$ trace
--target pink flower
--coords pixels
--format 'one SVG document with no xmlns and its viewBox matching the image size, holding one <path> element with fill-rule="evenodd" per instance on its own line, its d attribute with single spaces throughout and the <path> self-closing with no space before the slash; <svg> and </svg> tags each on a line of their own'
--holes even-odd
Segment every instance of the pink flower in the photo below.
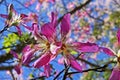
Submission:
<svg viewBox="0 0 120 80">
<path fill-rule="evenodd" d="M 70 31 L 70 14 L 65 14 L 61 22 L 60 29 L 61 29 L 60 31 L 61 35 L 61 39 L 58 39 L 56 34 L 57 18 L 55 13 L 52 13 L 51 18 L 52 16 L 51 22 L 44 24 L 41 28 L 40 30 L 40 27 L 35 23 L 33 23 L 32 27 L 24 26 L 29 30 L 30 30 L 31 33 L 32 31 L 32 37 L 33 35 L 36 41 L 36 44 L 31 48 L 29 50 L 29 46 L 22 51 L 25 52 L 26 52 L 23 56 L 24 59 L 23 62 L 25 61 L 26 62 L 30 62 L 31 58 L 35 55 L 32 54 L 36 53 L 33 51 L 38 51 L 38 50 L 42 51 L 40 57 L 35 61 L 33 65 L 35 68 L 39 68 L 44 67 L 44 72 L 47 77 L 50 75 L 50 68 L 48 64 L 49 64 L 49 62 L 53 60 L 59 53 L 63 53 L 65 63 L 70 66 L 76 70 L 80 72 L 82 71 L 82 69 L 81 65 L 77 62 L 75 58 L 72 54 L 71 51 L 82 52 L 98 52 L 99 50 L 99 46 L 96 45 L 98 44 L 92 43 L 87 42 L 89 43 L 74 42 L 70 43 L 66 40 L 69 40 L 67 36 Z"/>
<path fill-rule="evenodd" d="M 16 74 L 21 74 L 22 70 L 21 68 L 21 64 L 19 62 L 16 66 L 15 64 L 14 70 L 18 73 Z M 13 57 L 16 57 L 14 58 L 19 59 L 18 55 L 15 51 L 11 50 L 10 53 L 11 55 L 12 53 Z"/>
<path fill-rule="evenodd" d="M 76 42 L 69 43 L 67 40 L 67 36 L 70 30 L 70 14 L 65 14 L 61 22 L 61 27 L 60 25 L 61 29 L 61 42 L 60 40 L 61 44 L 61 48 L 59 50 L 60 52 L 58 53 L 63 53 L 64 57 L 64 61 L 65 61 L 67 65 L 71 65 L 71 67 L 80 72 L 82 71 L 82 68 L 80 64 L 79 64 L 71 53 L 72 50 L 84 52 L 98 52 L 99 50 L 99 46 L 98 46 L 94 43 L 88 43 L 90 42 L 86 43 Z"/>
<path fill-rule="evenodd" d="M 111 56 L 113 56 L 117 57 L 117 64 L 113 69 L 112 73 L 109 79 L 110 80 L 120 80 L 120 52 L 119 50 L 117 55 L 113 52 L 115 51 L 110 50 L 112 49 L 106 48 L 101 47 L 100 49 L 107 54 Z M 118 43 L 120 46 L 120 29 L 118 29 L 116 37 L 117 37 Z"/>
<path fill-rule="evenodd" d="M 6 20 L 6 25 L 7 27 L 16 26 L 16 28 L 20 36 L 22 34 L 19 26 L 22 24 L 24 24 L 25 21 L 24 20 L 27 16 L 28 18 L 28 16 L 24 14 L 20 14 L 20 15 L 16 13 L 16 11 L 14 9 L 13 5 L 11 4 L 10 3 L 9 7 L 8 11 L 9 9 L 8 14 L 9 15 L 1 14 L 0 13 L 0 17 L 2 17 L 8 20 Z"/>
<path fill-rule="evenodd" d="M 35 68 L 39 68 L 44 67 L 44 72 L 47 77 L 49 77 L 50 73 L 50 67 L 49 62 L 53 60 L 55 58 L 54 54 L 56 54 L 59 48 L 60 44 L 56 42 L 56 34 L 55 34 L 57 22 L 56 18 L 57 18 L 55 14 L 53 13 L 51 14 L 52 18 L 51 22 L 44 24 L 41 28 L 35 23 L 32 24 L 32 27 L 25 26 L 31 33 L 32 31 L 32 36 L 35 38 L 36 42 L 36 44 L 31 47 L 30 46 L 26 46 L 23 50 L 22 53 L 23 51 L 22 62 L 25 64 L 29 64 L 31 60 L 34 56 L 35 52 L 40 53 L 36 51 L 41 51 L 41 54 L 38 56 L 40 56 L 33 64 L 33 65 Z"/>
</svg>

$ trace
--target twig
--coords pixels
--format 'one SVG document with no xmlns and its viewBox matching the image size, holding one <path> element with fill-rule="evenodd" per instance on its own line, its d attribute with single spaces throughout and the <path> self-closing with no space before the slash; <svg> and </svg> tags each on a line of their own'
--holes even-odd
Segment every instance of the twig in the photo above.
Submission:
<svg viewBox="0 0 120 80">
<path fill-rule="evenodd" d="M 9 70 L 11 75 L 13 79 L 14 80 L 16 80 L 13 73 L 12 74 L 12 70 Z"/>
<path fill-rule="evenodd" d="M 72 11 L 66 13 L 74 14 L 76 11 L 81 9 L 85 6 L 91 2 L 91 0 L 87 0 L 85 3 L 80 5 L 72 10 Z M 64 16 L 63 16 L 58 19 L 58 23 L 61 21 Z"/>
<path fill-rule="evenodd" d="M 93 71 L 102 72 L 107 70 L 110 71 L 113 69 L 106 69 L 107 66 L 103 66 L 103 67 L 94 68 L 81 71 L 82 72 L 70 72 L 66 75 L 69 75 L 73 74 L 86 72 Z"/>
<path fill-rule="evenodd" d="M 65 73 L 63 77 L 63 80 L 67 80 L 66 79 L 68 73 L 68 71 L 70 67 L 69 65 L 66 69 L 65 67 Z"/>
<path fill-rule="evenodd" d="M 90 65 L 96 67 L 100 67 L 100 66 L 92 63 L 84 59 L 77 57 L 79 58 L 75 58 L 77 59 Z"/>
<path fill-rule="evenodd" d="M 0 34 L 4 32 L 6 29 L 7 31 L 8 25 L 4 27 L 0 32 Z"/>
<path fill-rule="evenodd" d="M 0 70 L 11 70 L 15 67 L 12 65 L 10 66 L 0 66 Z"/>
<path fill-rule="evenodd" d="M 63 69 L 63 70 L 58 73 L 60 74 L 57 74 L 53 80 L 55 80 L 62 74 L 65 69 Z"/>
</svg>

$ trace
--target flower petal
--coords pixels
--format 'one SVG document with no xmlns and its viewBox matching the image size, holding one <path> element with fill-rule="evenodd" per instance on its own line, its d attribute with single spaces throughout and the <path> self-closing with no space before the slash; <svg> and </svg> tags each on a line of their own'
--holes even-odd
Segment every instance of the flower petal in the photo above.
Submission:
<svg viewBox="0 0 120 80">
<path fill-rule="evenodd" d="M 52 12 L 51 14 L 52 18 L 51 22 L 54 28 L 56 28 L 57 24 L 57 15 L 56 14 Z"/>
<path fill-rule="evenodd" d="M 21 74 L 21 68 L 19 64 L 14 67 L 14 68 L 17 73 L 17 74 Z"/>
<path fill-rule="evenodd" d="M 44 72 L 47 78 L 48 77 L 50 76 L 51 69 L 50 66 L 50 64 L 46 64 L 44 67 L 45 72 L 44 70 Z"/>
<path fill-rule="evenodd" d="M 60 64 L 64 64 L 64 59 L 65 61 L 64 57 L 60 57 L 62 58 L 58 59 L 58 63 Z"/>
<path fill-rule="evenodd" d="M 25 53 L 31 49 L 31 47 L 32 46 L 28 45 L 24 47 L 22 51 L 22 53 Z"/>
<path fill-rule="evenodd" d="M 118 68 L 114 68 L 110 77 L 109 80 L 120 80 L 120 69 Z"/>
<path fill-rule="evenodd" d="M 117 34 L 117 38 L 119 46 L 120 44 L 120 29 L 118 29 Z"/>
<path fill-rule="evenodd" d="M 19 26 L 16 26 L 16 28 L 18 32 L 18 33 L 21 37 L 22 33 Z"/>
<path fill-rule="evenodd" d="M 25 14 L 21 14 L 20 16 L 22 20 L 23 19 L 29 16 Z"/>
<path fill-rule="evenodd" d="M 11 50 L 10 51 L 10 52 L 14 57 L 18 59 L 18 55 L 15 51 Z"/>
<path fill-rule="evenodd" d="M 48 23 L 44 24 L 41 28 L 41 34 L 42 34 L 48 38 L 46 39 L 54 39 L 55 33 L 55 29 L 52 25 L 51 23 Z"/>
<path fill-rule="evenodd" d="M 98 52 L 99 50 L 99 46 L 97 44 L 93 43 L 88 43 L 90 42 L 84 43 L 79 42 L 75 42 L 71 45 L 73 45 L 73 49 L 74 48 L 81 51 L 82 52 Z"/>
<path fill-rule="evenodd" d="M 0 14 L 0 17 L 5 18 L 7 19 L 8 17 L 8 15 L 2 14 Z"/>
<path fill-rule="evenodd" d="M 61 48 L 62 44 L 63 43 L 57 42 L 55 44 L 51 44 L 50 46 L 50 50 L 52 54 L 56 54 L 59 49 Z"/>
<path fill-rule="evenodd" d="M 45 54 L 41 56 L 38 60 L 35 61 L 33 65 L 35 68 L 39 68 L 43 66 L 44 65 L 48 64 L 50 60 L 51 56 L 51 54 L 49 53 L 45 53 Z"/>
<path fill-rule="evenodd" d="M 70 62 L 72 68 L 73 68 L 80 72 L 82 71 L 82 67 L 80 65 L 71 54 L 70 56 L 69 54 L 68 58 Z"/>
<path fill-rule="evenodd" d="M 61 34 L 62 38 L 64 36 L 66 36 L 70 29 L 70 14 L 65 14 L 61 22 Z"/>
<path fill-rule="evenodd" d="M 23 64 L 29 65 L 28 64 L 30 63 L 31 59 L 32 58 L 35 51 L 35 49 L 30 49 L 32 50 L 28 51 L 25 53 L 24 54 L 22 57 L 22 60 Z"/>
<path fill-rule="evenodd" d="M 103 47 L 99 48 L 105 53 L 110 56 L 115 56 L 114 50 L 113 52 L 111 49 Z"/>
<path fill-rule="evenodd" d="M 14 10 L 14 5 L 12 4 L 11 3 L 8 7 L 8 13 L 12 14 L 11 13 L 11 12 L 15 14 L 17 14 L 15 8 Z"/>
<path fill-rule="evenodd" d="M 32 26 L 32 33 L 35 39 L 41 38 L 41 36 L 39 30 L 40 30 L 38 24 L 37 23 L 33 23 Z"/>
</svg>

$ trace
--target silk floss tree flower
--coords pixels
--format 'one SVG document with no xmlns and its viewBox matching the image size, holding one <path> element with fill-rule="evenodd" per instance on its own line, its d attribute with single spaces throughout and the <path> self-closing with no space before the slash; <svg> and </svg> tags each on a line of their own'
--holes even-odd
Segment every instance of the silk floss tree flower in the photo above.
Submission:
<svg viewBox="0 0 120 80">
<path fill-rule="evenodd" d="M 54 59 L 53 53 L 54 54 L 55 54 L 57 50 L 59 47 L 59 46 L 57 47 L 58 44 L 57 43 L 55 48 L 54 46 L 54 50 L 56 51 L 52 52 L 51 49 L 51 44 L 56 43 L 56 36 L 55 31 L 57 22 L 56 18 L 56 14 L 54 13 L 52 13 L 52 18 L 51 22 L 44 24 L 40 29 L 39 26 L 35 23 L 33 23 L 32 27 L 25 26 L 26 28 L 32 32 L 32 34 L 36 41 L 36 44 L 31 47 L 28 45 L 24 48 L 23 53 L 22 60 L 24 64 L 28 65 L 33 57 L 34 57 L 36 51 L 39 51 L 36 53 L 40 53 L 40 55 L 38 56 L 40 56 L 33 64 L 33 65 L 35 68 L 39 68 L 44 67 L 44 70 L 45 76 L 49 77 L 50 73 L 50 69 L 51 71 L 50 67 L 49 62 Z"/>
<path fill-rule="evenodd" d="M 6 27 L 4 28 L 8 28 L 12 26 L 16 26 L 16 28 L 20 36 L 22 34 L 20 29 L 20 25 L 25 23 L 25 20 L 24 19 L 28 17 L 27 15 L 23 14 L 18 14 L 15 10 L 12 4 L 10 4 L 8 8 L 8 15 L 4 14 L 0 14 L 0 17 L 2 17 L 6 19 L 5 25 Z"/>
<path fill-rule="evenodd" d="M 120 80 L 120 51 L 119 49 L 117 54 L 115 54 L 115 53 L 112 49 L 104 47 L 100 47 L 100 51 L 101 50 L 105 53 L 111 56 L 112 56 L 116 57 L 117 61 L 117 63 L 115 67 L 114 67 L 110 77 L 109 80 Z M 118 29 L 117 34 L 116 36 L 118 41 L 118 45 L 120 45 L 120 29 Z"/>
<path fill-rule="evenodd" d="M 21 74 L 22 72 L 21 65 L 20 61 L 19 62 L 18 61 L 16 65 L 15 63 L 14 70 L 18 73 L 16 74 Z M 18 60 L 21 60 L 20 59 L 18 55 L 15 51 L 11 50 L 10 49 L 10 54 L 12 54 L 14 58 L 16 58 Z"/>
<path fill-rule="evenodd" d="M 56 54 L 55 55 L 59 54 L 60 53 L 62 53 L 63 54 L 65 63 L 69 66 L 70 66 L 76 70 L 80 72 L 82 71 L 82 69 L 81 65 L 77 62 L 75 57 L 72 55 L 72 51 L 83 52 L 98 52 L 99 50 L 99 46 L 97 44 L 93 43 L 88 43 L 90 42 L 85 43 L 79 42 L 69 42 L 69 38 L 68 37 L 70 30 L 70 14 L 68 13 L 69 14 L 65 14 L 61 22 L 61 27 L 60 25 L 61 31 L 60 29 L 61 37 L 60 44 L 61 42 L 61 48 L 60 48 L 58 53 Z"/>
<path fill-rule="evenodd" d="M 114 67 L 110 77 L 109 80 L 120 80 L 120 51 L 119 49 L 117 54 L 115 54 L 115 52 L 110 49 L 106 48 L 103 48 L 103 51 L 108 54 L 112 56 L 115 56 L 117 59 L 117 63 L 115 67 Z M 116 37 L 117 35 L 118 45 L 120 45 L 120 29 L 118 29 L 117 33 Z"/>
</svg>

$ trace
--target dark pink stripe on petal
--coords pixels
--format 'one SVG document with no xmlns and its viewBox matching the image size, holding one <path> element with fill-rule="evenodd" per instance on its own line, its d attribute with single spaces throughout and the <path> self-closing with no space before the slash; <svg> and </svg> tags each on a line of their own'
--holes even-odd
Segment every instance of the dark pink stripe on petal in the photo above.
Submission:
<svg viewBox="0 0 120 80">
<path fill-rule="evenodd" d="M 47 78 L 48 76 L 49 78 L 51 70 L 50 65 L 51 64 L 46 64 L 44 67 L 44 72 Z"/>
<path fill-rule="evenodd" d="M 43 66 L 44 65 L 48 64 L 50 60 L 51 56 L 51 54 L 49 53 L 45 53 L 47 54 L 42 55 L 39 59 L 35 61 L 33 65 L 35 68 L 39 68 Z"/>
<path fill-rule="evenodd" d="M 27 64 L 26 65 L 30 63 L 31 59 L 32 58 L 35 51 L 33 48 L 32 50 L 28 51 L 27 52 L 23 54 L 22 59 L 23 64 Z"/>
<path fill-rule="evenodd" d="M 61 23 L 61 33 L 62 37 L 67 35 L 70 29 L 70 14 L 65 14 L 65 15 L 62 20 Z"/>
<path fill-rule="evenodd" d="M 53 11 L 51 14 L 52 18 L 51 22 L 54 28 L 56 28 L 57 24 L 57 16 Z"/>
<path fill-rule="evenodd" d="M 16 26 L 16 28 L 18 32 L 19 35 L 21 36 L 22 35 L 22 31 L 21 31 L 19 26 Z"/>
<path fill-rule="evenodd" d="M 49 39 L 50 38 L 54 38 L 55 33 L 55 29 L 52 25 L 51 23 L 48 23 L 44 24 L 41 28 L 41 33 Z"/>
<path fill-rule="evenodd" d="M 23 54 L 30 50 L 32 48 L 30 47 L 32 46 L 28 45 L 24 47 L 22 51 Z"/>
<path fill-rule="evenodd" d="M 5 18 L 7 19 L 8 17 L 8 15 L 2 14 L 0 14 L 0 17 Z"/>
<path fill-rule="evenodd" d="M 82 67 L 80 65 L 75 59 L 72 55 L 69 55 L 68 58 L 70 62 L 71 66 L 71 67 L 80 72 L 82 71 Z"/>
<path fill-rule="evenodd" d="M 82 52 L 98 52 L 99 50 L 99 46 L 97 44 L 93 43 L 88 43 L 90 42 L 84 43 L 79 42 L 75 42 L 71 45 L 73 45 L 73 47 Z"/>
<path fill-rule="evenodd" d="M 114 52 L 110 49 L 109 48 L 101 47 L 100 49 L 105 53 L 110 56 L 115 56 Z"/>
<path fill-rule="evenodd" d="M 21 68 L 19 64 L 14 67 L 14 68 L 17 73 L 17 74 L 21 74 Z"/>
<path fill-rule="evenodd" d="M 41 38 L 40 31 L 39 27 L 37 23 L 33 23 L 32 26 L 33 31 L 32 32 L 33 35 L 36 39 Z"/>
<path fill-rule="evenodd" d="M 25 14 L 21 14 L 20 16 L 22 20 L 23 19 L 29 16 Z"/>
</svg>

